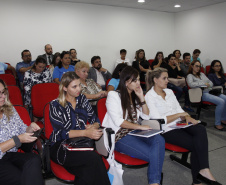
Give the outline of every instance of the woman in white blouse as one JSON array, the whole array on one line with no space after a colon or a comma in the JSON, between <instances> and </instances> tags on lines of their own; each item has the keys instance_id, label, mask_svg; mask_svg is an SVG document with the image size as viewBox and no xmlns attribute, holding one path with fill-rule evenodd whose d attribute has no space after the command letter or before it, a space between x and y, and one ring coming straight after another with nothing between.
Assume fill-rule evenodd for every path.
<instances>
[{"instance_id":1,"label":"woman in white blouse","mask_svg":"<svg viewBox=\"0 0 226 185\"><path fill-rule=\"evenodd\" d=\"M208 141L206 131L204 127L198 123L198 121L190 117L190 115L182 109L177 100L172 90L167 89L168 79L168 73L166 69L162 68L156 68L155 70L147 72L146 79L146 83L148 92L145 97L146 102L150 111L149 116L154 119L164 118L165 122L162 129L166 132L162 136L164 137L166 142L172 144L188 149L191 153L191 168L193 180L193 184L197 184L201 185L200 180L204 181L208 184L217 185L221 185L215 179L211 173L209 169L208 154ZM180 120L184 120L188 123L192 123L193 125L189 127L181 129L174 129L170 127Z\"/></svg>"}]
</instances>

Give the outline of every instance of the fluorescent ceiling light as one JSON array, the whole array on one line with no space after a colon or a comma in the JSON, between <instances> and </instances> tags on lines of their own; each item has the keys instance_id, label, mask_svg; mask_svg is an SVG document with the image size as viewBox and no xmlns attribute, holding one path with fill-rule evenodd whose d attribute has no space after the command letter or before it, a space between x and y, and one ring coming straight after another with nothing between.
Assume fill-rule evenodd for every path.
<instances>
[{"instance_id":1,"label":"fluorescent ceiling light","mask_svg":"<svg viewBox=\"0 0 226 185\"><path fill-rule=\"evenodd\" d=\"M144 3L146 1L144 0L138 0L138 3Z\"/></svg>"},{"instance_id":2,"label":"fluorescent ceiling light","mask_svg":"<svg viewBox=\"0 0 226 185\"><path fill-rule=\"evenodd\" d=\"M173 7L177 8L180 8L182 6L178 4Z\"/></svg>"}]
</instances>

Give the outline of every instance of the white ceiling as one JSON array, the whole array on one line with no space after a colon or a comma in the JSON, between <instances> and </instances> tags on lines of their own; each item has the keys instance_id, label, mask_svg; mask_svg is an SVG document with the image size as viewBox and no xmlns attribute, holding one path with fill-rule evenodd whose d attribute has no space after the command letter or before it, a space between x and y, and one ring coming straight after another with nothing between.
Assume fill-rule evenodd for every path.
<instances>
[{"instance_id":1,"label":"white ceiling","mask_svg":"<svg viewBox=\"0 0 226 185\"><path fill-rule=\"evenodd\" d=\"M142 4L137 2L137 0L47 0L50 1L71 2L76 3L90 4L101 5L130 8L141 9L149 10L153 11L157 11L174 13L189 10L207 6L216 4L224 2L226 2L226 0L146 0L146 2ZM182 8L174 8L175 3L176 4L180 4Z\"/></svg>"}]
</instances>

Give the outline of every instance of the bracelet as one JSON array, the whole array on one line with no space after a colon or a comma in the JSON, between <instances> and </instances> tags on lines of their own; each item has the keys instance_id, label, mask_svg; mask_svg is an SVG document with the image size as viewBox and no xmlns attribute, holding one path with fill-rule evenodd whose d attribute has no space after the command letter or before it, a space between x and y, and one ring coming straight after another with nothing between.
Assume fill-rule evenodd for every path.
<instances>
[{"instance_id":1,"label":"bracelet","mask_svg":"<svg viewBox=\"0 0 226 185\"><path fill-rule=\"evenodd\" d=\"M140 102L141 106L145 105L146 103L146 101L142 101L144 102Z\"/></svg>"},{"instance_id":2,"label":"bracelet","mask_svg":"<svg viewBox=\"0 0 226 185\"><path fill-rule=\"evenodd\" d=\"M18 148L19 148L22 144L19 139L18 136L17 137L16 135L11 138L13 139L15 143L15 147Z\"/></svg>"}]
</instances>

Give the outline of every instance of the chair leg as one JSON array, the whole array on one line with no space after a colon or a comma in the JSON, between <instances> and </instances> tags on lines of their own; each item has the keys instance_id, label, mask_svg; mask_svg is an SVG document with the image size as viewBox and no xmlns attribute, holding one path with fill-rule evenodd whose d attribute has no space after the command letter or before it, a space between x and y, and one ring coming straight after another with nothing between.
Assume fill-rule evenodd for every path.
<instances>
[{"instance_id":1,"label":"chair leg","mask_svg":"<svg viewBox=\"0 0 226 185\"><path fill-rule=\"evenodd\" d=\"M170 155L170 159L173 161L175 161L180 164L190 169L191 169L191 164L187 162L189 152L185 152L187 153L182 153L182 157L180 158L178 158L178 157L174 155Z\"/></svg>"},{"instance_id":2,"label":"chair leg","mask_svg":"<svg viewBox=\"0 0 226 185\"><path fill-rule=\"evenodd\" d=\"M161 179L160 184L163 185L163 171L161 174Z\"/></svg>"}]
</instances>

